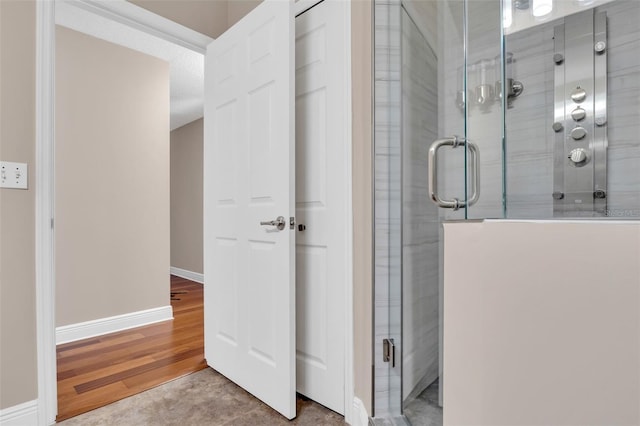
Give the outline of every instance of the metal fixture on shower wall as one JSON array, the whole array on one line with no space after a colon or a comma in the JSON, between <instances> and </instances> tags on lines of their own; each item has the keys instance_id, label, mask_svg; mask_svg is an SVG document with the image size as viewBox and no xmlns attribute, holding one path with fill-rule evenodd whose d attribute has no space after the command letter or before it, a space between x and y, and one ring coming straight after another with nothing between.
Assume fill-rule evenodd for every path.
<instances>
[{"instance_id":1,"label":"metal fixture on shower wall","mask_svg":"<svg viewBox=\"0 0 640 426\"><path fill-rule=\"evenodd\" d=\"M523 82L517 81L513 78L513 70L514 64L513 53L507 52L504 57L505 69L505 78L507 91L506 92L509 105L513 98L518 97L524 90ZM496 93L499 100L502 100L502 93L501 82L499 79L496 83ZM500 63L500 54L495 59L496 63Z\"/></svg>"},{"instance_id":2,"label":"metal fixture on shower wall","mask_svg":"<svg viewBox=\"0 0 640 426\"><path fill-rule=\"evenodd\" d=\"M554 121L552 128L555 133L553 197L554 201L554 216L598 216L605 215L607 204L607 66L606 12L594 13L593 9L564 18L564 24L556 26L554 30L554 53L553 60L555 67Z\"/></svg>"},{"instance_id":3,"label":"metal fixture on shower wall","mask_svg":"<svg viewBox=\"0 0 640 426\"><path fill-rule=\"evenodd\" d=\"M468 95L465 94L463 81L465 77L464 68L460 66L457 71L457 79L458 88L456 96L456 105L463 112L466 101L469 108L476 107L483 112L487 112L491 110L492 105L501 101L503 94L500 69L501 61L501 54L492 59L482 59L469 66L467 70L467 83ZM512 52L507 52L504 58L507 101L510 107L512 99L521 94L524 88L523 84L513 78L513 69L514 61Z\"/></svg>"}]
</instances>

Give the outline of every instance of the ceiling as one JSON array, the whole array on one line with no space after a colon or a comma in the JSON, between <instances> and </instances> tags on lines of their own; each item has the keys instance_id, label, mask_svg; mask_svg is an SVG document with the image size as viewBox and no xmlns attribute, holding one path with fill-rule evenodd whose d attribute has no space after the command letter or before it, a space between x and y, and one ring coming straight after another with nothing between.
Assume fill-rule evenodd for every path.
<instances>
[{"instance_id":1,"label":"ceiling","mask_svg":"<svg viewBox=\"0 0 640 426\"><path fill-rule=\"evenodd\" d=\"M56 2L56 24L153 56L166 61L170 64L170 129L173 130L202 117L204 101L204 58L202 54L123 24L75 6L66 2Z\"/></svg>"}]
</instances>

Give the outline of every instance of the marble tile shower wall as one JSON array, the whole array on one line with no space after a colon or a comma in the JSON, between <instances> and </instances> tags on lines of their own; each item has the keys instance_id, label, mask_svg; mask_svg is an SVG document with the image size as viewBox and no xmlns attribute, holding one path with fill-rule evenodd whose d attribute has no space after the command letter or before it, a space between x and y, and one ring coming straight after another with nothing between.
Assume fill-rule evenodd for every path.
<instances>
[{"instance_id":1,"label":"marble tile shower wall","mask_svg":"<svg viewBox=\"0 0 640 426\"><path fill-rule=\"evenodd\" d=\"M438 122L437 88L438 84L437 58L434 51L408 13L403 8L402 15L402 175L402 237L402 281L403 291L402 382L403 396L405 400L411 395L419 394L439 376L439 276L438 272L440 249L438 208L428 198L428 152L430 143L437 138Z\"/></svg>"},{"instance_id":2,"label":"marble tile shower wall","mask_svg":"<svg viewBox=\"0 0 640 426\"><path fill-rule=\"evenodd\" d=\"M401 5L400 0L376 0L374 14L375 23L374 122L375 211L374 226L374 276L375 282L374 301L374 413L376 417L386 417L400 414L401 406L400 398L401 370L399 362L394 369L382 360L382 339L393 338L397 345L401 343L401 222L401 84Z\"/></svg>"},{"instance_id":3,"label":"marble tile shower wall","mask_svg":"<svg viewBox=\"0 0 640 426\"><path fill-rule=\"evenodd\" d=\"M524 83L525 89L522 95L515 100L506 115L506 182L507 218L553 218L553 152L554 134L552 129L554 88L553 39L554 27L564 20L560 19L507 36L505 49L514 53L515 62L514 77ZM618 0L595 9L607 12L608 24L608 95L607 99L608 117L608 207L611 216L619 218L640 217L640 25L640 3L636 0Z\"/></svg>"}]
</instances>

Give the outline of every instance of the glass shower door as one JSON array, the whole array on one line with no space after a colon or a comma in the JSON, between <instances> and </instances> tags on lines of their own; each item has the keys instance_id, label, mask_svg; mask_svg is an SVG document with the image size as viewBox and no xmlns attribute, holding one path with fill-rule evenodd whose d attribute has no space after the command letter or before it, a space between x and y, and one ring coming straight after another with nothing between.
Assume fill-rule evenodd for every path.
<instances>
[{"instance_id":1,"label":"glass shower door","mask_svg":"<svg viewBox=\"0 0 640 426\"><path fill-rule=\"evenodd\" d=\"M444 296L443 255L443 221L504 217L503 174L503 66L501 16L498 0L415 2L404 0L402 4L402 49L401 53L402 111L402 273L402 373L401 400L403 418L413 425L437 425L442 423L443 409L442 392L447 383L443 373L443 316ZM431 26L425 16L434 16Z\"/></svg>"},{"instance_id":2,"label":"glass shower door","mask_svg":"<svg viewBox=\"0 0 640 426\"><path fill-rule=\"evenodd\" d=\"M467 219L503 218L505 213L504 200L504 152L503 148L504 132L504 111L510 100L507 92L508 84L503 84L505 59L502 40L503 34L502 25L501 2L494 0L474 0L465 2L466 16L465 56L466 60L466 82L468 97L466 112L466 139L467 143L466 156L466 196L469 201L465 206Z\"/></svg>"},{"instance_id":3,"label":"glass shower door","mask_svg":"<svg viewBox=\"0 0 640 426\"><path fill-rule=\"evenodd\" d=\"M500 9L498 0L380 0L375 3L375 227L374 414L376 418L405 417L416 425L423 424L425 409L433 417L442 420L441 391L438 387L442 371L443 239L443 221L503 216L502 152L503 120Z\"/></svg>"},{"instance_id":4,"label":"glass shower door","mask_svg":"<svg viewBox=\"0 0 640 426\"><path fill-rule=\"evenodd\" d=\"M433 170L430 154L430 144L439 137L439 124L448 119L438 111L440 98L438 48L435 35L421 29L419 11L411 9L412 4L404 4L401 11L402 36L401 40L402 124L402 296L402 372L401 395L397 396L402 405L402 413L411 420L426 416L442 418L439 402L438 379L440 375L440 307L441 211L429 198L429 171ZM463 149L454 150L443 147L440 151L441 163L458 161L461 168L464 161ZM462 132L462 117L458 116L453 119ZM463 209L452 213L463 217ZM463 178L459 177L459 188L463 188ZM431 13L435 13L433 3ZM449 186L448 191L454 190Z\"/></svg>"},{"instance_id":5,"label":"glass shower door","mask_svg":"<svg viewBox=\"0 0 640 426\"><path fill-rule=\"evenodd\" d=\"M505 57L502 46L501 3L495 0L480 0L468 1L452 0L437 2L438 8L440 54L439 58L440 70L439 79L440 89L439 115L442 119L439 126L439 137L431 146L429 153L430 184L429 189L430 198L442 210L441 215L445 220L503 218L505 213L504 196L504 108L509 102L508 85L503 84Z\"/></svg>"}]
</instances>

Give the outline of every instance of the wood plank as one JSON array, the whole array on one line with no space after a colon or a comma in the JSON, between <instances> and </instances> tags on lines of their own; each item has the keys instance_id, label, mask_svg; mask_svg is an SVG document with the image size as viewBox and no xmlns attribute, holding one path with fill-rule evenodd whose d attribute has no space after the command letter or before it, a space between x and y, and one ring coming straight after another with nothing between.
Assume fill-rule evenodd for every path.
<instances>
[{"instance_id":1,"label":"wood plank","mask_svg":"<svg viewBox=\"0 0 640 426\"><path fill-rule=\"evenodd\" d=\"M119 382L110 385L100 390L99 394L92 394L76 395L74 398L64 401L65 412L61 412L57 417L56 421L61 421L69 418L106 405L136 393L131 393L124 383Z\"/></svg>"},{"instance_id":2,"label":"wood plank","mask_svg":"<svg viewBox=\"0 0 640 426\"><path fill-rule=\"evenodd\" d=\"M179 362L180 361L191 358L202 353L201 349L197 348L184 352L171 354L169 357L151 362L145 362L144 364L108 375L103 376L93 380L76 385L74 388L78 394L84 393L88 391L100 388L113 383L120 382L128 378Z\"/></svg>"},{"instance_id":3,"label":"wood plank","mask_svg":"<svg viewBox=\"0 0 640 426\"><path fill-rule=\"evenodd\" d=\"M160 352L175 351L175 348L187 343L197 342L202 346L202 340L197 333L185 333L180 336L167 343L167 336L163 336L159 339L155 338L150 339L149 344L137 345L134 347L124 349L102 355L99 354L82 359L78 359L74 362L65 364L59 373L69 377L70 370L76 375L80 375L112 365L116 364L120 364L146 356L152 356L157 359L156 355Z\"/></svg>"},{"instance_id":4,"label":"wood plank","mask_svg":"<svg viewBox=\"0 0 640 426\"><path fill-rule=\"evenodd\" d=\"M73 342L59 345L56 347L57 353L60 353L70 350L85 346L99 343L99 339L95 338L90 338L88 339L82 340L77 342Z\"/></svg>"},{"instance_id":5,"label":"wood plank","mask_svg":"<svg viewBox=\"0 0 640 426\"><path fill-rule=\"evenodd\" d=\"M60 384L63 384L65 393L70 393L71 388L75 389L75 387L84 383L91 382L105 377L109 377L137 367L141 367L156 361L150 356L146 356L137 359L122 363L108 366L66 379L58 384L60 390ZM75 390L73 393L78 393Z\"/></svg>"},{"instance_id":6,"label":"wood plank","mask_svg":"<svg viewBox=\"0 0 640 426\"><path fill-rule=\"evenodd\" d=\"M165 366L157 370L144 373L140 375L125 379L123 382L126 386L133 390L139 389L143 387L145 388L151 384L156 385L160 385L176 378L207 368L206 361L199 356L195 356L173 364Z\"/></svg>"},{"instance_id":7,"label":"wood plank","mask_svg":"<svg viewBox=\"0 0 640 426\"><path fill-rule=\"evenodd\" d=\"M190 340L199 339L202 333L198 330L197 323L191 323L188 328L182 329L174 329L174 334L170 331L162 334L150 336L124 346L118 345L113 347L90 352L70 358L59 360L58 365L59 372L64 372L71 369L80 370L85 370L86 368L97 369L115 363L121 362L127 359L134 359L148 353L167 348L176 344L180 344L185 340Z\"/></svg>"},{"instance_id":8,"label":"wood plank","mask_svg":"<svg viewBox=\"0 0 640 426\"><path fill-rule=\"evenodd\" d=\"M100 351L106 348L110 348L117 344L124 345L128 345L132 341L144 338L144 336L138 333L132 334L125 332L122 333L128 333L111 339L101 339L96 343L92 343L74 348L69 350L61 350L57 351L58 358L64 358L76 355L83 355L95 351Z\"/></svg>"}]
</instances>

